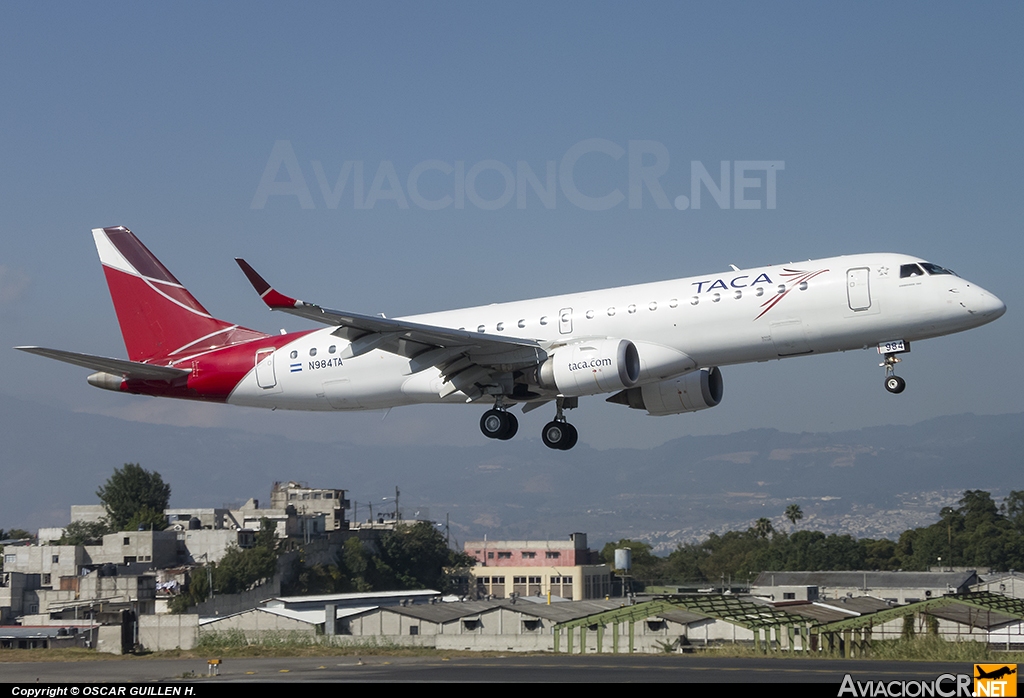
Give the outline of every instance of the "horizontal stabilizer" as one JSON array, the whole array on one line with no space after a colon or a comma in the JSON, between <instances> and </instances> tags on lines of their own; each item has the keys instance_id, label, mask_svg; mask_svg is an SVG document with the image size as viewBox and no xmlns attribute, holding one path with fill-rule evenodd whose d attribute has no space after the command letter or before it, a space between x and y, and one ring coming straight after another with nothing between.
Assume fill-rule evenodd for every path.
<instances>
[{"instance_id":1,"label":"horizontal stabilizer","mask_svg":"<svg viewBox=\"0 0 1024 698\"><path fill-rule=\"evenodd\" d=\"M157 366L120 359L97 356L74 352L31 346L14 347L19 350L83 367L122 376L127 379L144 380L156 380L170 382L186 377L191 371L171 367Z\"/></svg>"}]
</instances>

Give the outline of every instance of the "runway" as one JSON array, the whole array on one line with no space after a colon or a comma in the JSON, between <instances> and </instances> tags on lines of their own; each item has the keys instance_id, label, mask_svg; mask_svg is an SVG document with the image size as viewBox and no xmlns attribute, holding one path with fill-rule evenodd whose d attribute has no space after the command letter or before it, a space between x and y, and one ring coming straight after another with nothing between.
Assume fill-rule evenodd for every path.
<instances>
[{"instance_id":1,"label":"runway","mask_svg":"<svg viewBox=\"0 0 1024 698\"><path fill-rule=\"evenodd\" d=\"M204 683L247 682L526 682L575 683L662 682L723 684L746 683L819 683L840 686L847 672L857 681L935 680L940 674L971 674L974 666L967 663L906 662L838 659L714 658L687 655L519 656L510 655L494 657L323 657L223 659L218 677L206 677L208 668L206 659L162 659L130 658L108 661L0 663L0 680L10 684L83 683L129 683L182 681Z\"/></svg>"}]
</instances>

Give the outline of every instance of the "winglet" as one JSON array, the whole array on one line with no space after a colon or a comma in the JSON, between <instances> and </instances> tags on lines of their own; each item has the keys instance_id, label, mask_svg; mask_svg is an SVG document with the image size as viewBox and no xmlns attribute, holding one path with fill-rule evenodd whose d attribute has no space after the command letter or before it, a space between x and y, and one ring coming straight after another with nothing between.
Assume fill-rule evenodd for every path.
<instances>
[{"instance_id":1,"label":"winglet","mask_svg":"<svg viewBox=\"0 0 1024 698\"><path fill-rule=\"evenodd\" d=\"M235 260L251 284L270 309L294 308L304 305L302 301L286 296L274 290L266 280L242 258L236 258Z\"/></svg>"}]
</instances>

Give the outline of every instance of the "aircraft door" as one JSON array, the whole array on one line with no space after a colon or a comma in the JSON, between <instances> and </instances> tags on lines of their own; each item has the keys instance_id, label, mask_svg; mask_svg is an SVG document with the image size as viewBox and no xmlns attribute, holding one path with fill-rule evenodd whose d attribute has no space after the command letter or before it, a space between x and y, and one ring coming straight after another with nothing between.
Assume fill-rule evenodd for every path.
<instances>
[{"instance_id":1,"label":"aircraft door","mask_svg":"<svg viewBox=\"0 0 1024 698\"><path fill-rule=\"evenodd\" d=\"M869 269L866 267L849 269L847 273L847 281L848 301L850 309L854 311L864 311L870 308L872 303L870 294L869 277Z\"/></svg>"},{"instance_id":2,"label":"aircraft door","mask_svg":"<svg viewBox=\"0 0 1024 698\"><path fill-rule=\"evenodd\" d=\"M261 349L256 352L255 360L256 368L256 376L258 387L265 389L270 389L276 387L276 377L274 365L274 359L275 349Z\"/></svg>"},{"instance_id":3,"label":"aircraft door","mask_svg":"<svg viewBox=\"0 0 1024 698\"><path fill-rule=\"evenodd\" d=\"M562 334L568 334L572 333L572 308L564 308L559 311L559 332Z\"/></svg>"}]
</instances>

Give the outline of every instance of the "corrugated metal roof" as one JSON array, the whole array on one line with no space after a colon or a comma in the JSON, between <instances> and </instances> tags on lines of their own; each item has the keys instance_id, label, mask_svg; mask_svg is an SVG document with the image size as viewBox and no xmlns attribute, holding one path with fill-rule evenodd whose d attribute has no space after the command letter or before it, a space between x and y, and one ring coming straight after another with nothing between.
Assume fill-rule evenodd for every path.
<instances>
[{"instance_id":1,"label":"corrugated metal roof","mask_svg":"<svg viewBox=\"0 0 1024 698\"><path fill-rule=\"evenodd\" d=\"M297 610L282 608L267 608L260 607L222 616L204 617L199 619L199 625L204 625L249 613L262 612L315 625L324 624L326 617L326 609ZM359 607L336 608L336 618L343 618L360 614L377 609L379 606L363 606Z\"/></svg>"},{"instance_id":2,"label":"corrugated metal roof","mask_svg":"<svg viewBox=\"0 0 1024 698\"><path fill-rule=\"evenodd\" d=\"M758 575L752 586L759 587L782 586L810 586L883 589L932 589L948 587L958 589L977 580L975 571L961 572L901 572L879 571L798 571L796 572L764 572Z\"/></svg>"},{"instance_id":3,"label":"corrugated metal roof","mask_svg":"<svg viewBox=\"0 0 1024 698\"><path fill-rule=\"evenodd\" d=\"M430 604L418 604L407 606L391 606L382 608L381 610L436 623L445 623L468 617L477 617L481 614L502 606L507 605L499 601L470 601L466 602Z\"/></svg>"},{"instance_id":4,"label":"corrugated metal roof","mask_svg":"<svg viewBox=\"0 0 1024 698\"><path fill-rule=\"evenodd\" d=\"M349 605L361 602L376 602L406 598L412 598L419 599L440 596L440 592L433 590L410 590L406 591L395 591L352 593L321 595L276 597L264 601L264 607L286 607L290 605L337 604L344 604Z\"/></svg>"}]
</instances>

